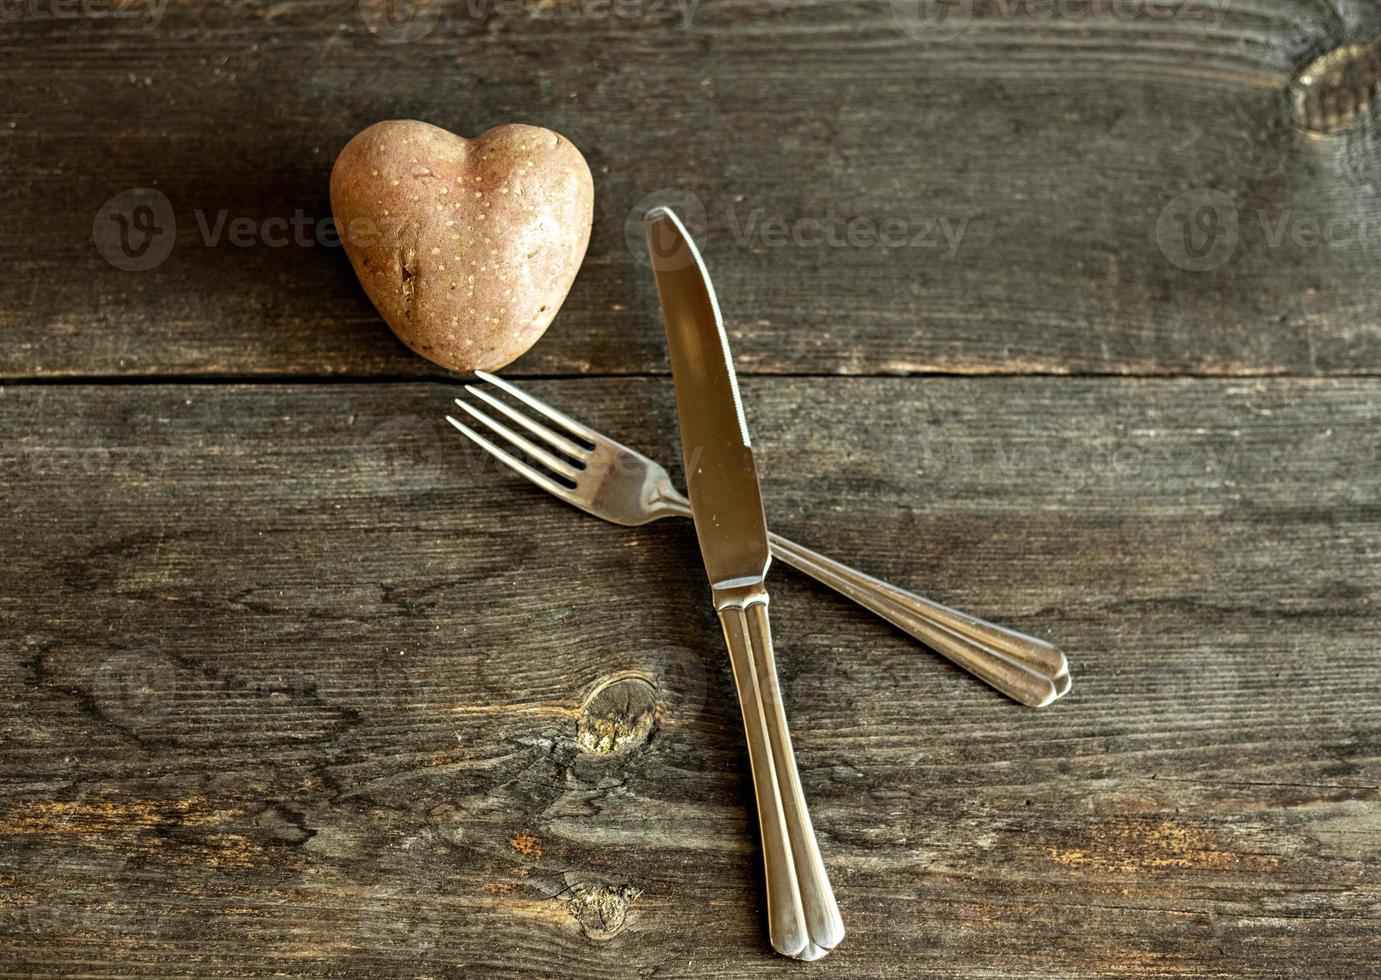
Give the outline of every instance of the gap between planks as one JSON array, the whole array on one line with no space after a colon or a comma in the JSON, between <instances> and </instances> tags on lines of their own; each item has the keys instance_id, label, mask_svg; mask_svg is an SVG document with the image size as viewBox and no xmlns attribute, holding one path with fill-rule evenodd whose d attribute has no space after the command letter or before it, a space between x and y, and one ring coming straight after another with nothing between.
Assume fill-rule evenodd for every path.
<instances>
[{"instance_id":1,"label":"gap between planks","mask_svg":"<svg viewBox=\"0 0 1381 980\"><path fill-rule=\"evenodd\" d=\"M463 387L476 379L456 376L390 374L372 375L343 374L208 374L82 375L0 378L0 387L85 386L152 386L183 385L194 386L399 385L432 384ZM1302 373L1263 371L1190 372L996 371L938 371L845 373L833 372L737 372L740 378L766 379L869 380L932 379L1004 380L1019 379L1197 380L1204 381L1258 380L1303 381L1381 378L1381 369L1339 373ZM671 371L664 372L507 374L504 379L516 382L542 382L592 380L671 380Z\"/></svg>"}]
</instances>

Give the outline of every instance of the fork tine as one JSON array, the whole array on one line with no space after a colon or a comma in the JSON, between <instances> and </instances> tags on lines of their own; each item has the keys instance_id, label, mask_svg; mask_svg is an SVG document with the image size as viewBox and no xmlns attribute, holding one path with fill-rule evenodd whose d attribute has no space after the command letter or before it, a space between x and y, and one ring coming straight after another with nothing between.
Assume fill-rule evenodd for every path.
<instances>
[{"instance_id":1,"label":"fork tine","mask_svg":"<svg viewBox=\"0 0 1381 980\"><path fill-rule=\"evenodd\" d=\"M543 489L560 498L570 500L571 490L535 468L513 456L476 431L448 414L445 419L463 434L502 463Z\"/></svg>"},{"instance_id":2,"label":"fork tine","mask_svg":"<svg viewBox=\"0 0 1381 980\"><path fill-rule=\"evenodd\" d=\"M541 462L551 470L573 481L578 478L580 470L525 437L486 415L462 400L455 398L455 403L466 412L489 429Z\"/></svg>"},{"instance_id":3,"label":"fork tine","mask_svg":"<svg viewBox=\"0 0 1381 980\"><path fill-rule=\"evenodd\" d=\"M584 460L590 456L590 451L539 422L532 419L474 385L466 386L465 391L489 405L540 438L545 440L562 452L578 460Z\"/></svg>"},{"instance_id":4,"label":"fork tine","mask_svg":"<svg viewBox=\"0 0 1381 980\"><path fill-rule=\"evenodd\" d=\"M595 446L601 445L601 435L561 412L494 375L483 371L475 371L476 375L483 380L494 385L567 429L571 433Z\"/></svg>"}]
</instances>

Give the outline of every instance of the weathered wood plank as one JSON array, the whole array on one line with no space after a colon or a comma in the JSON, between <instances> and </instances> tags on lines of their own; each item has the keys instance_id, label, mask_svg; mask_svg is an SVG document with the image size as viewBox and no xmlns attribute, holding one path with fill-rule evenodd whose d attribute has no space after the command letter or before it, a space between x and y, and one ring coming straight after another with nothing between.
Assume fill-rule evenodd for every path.
<instances>
[{"instance_id":1,"label":"weathered wood plank","mask_svg":"<svg viewBox=\"0 0 1381 980\"><path fill-rule=\"evenodd\" d=\"M0 972L25 975L740 976L796 973L762 938L760 872L730 683L687 524L606 527L495 470L437 423L451 392L439 385L39 386L1 389L4 563L0 566ZM782 669L803 776L851 937L813 972L851 977L1358 976L1377 970L1381 757L1374 620L1381 589L1376 501L1381 402L1372 380L925 379L748 379L745 389L774 526L876 573L1065 644L1075 668L1074 692L1044 712L1013 706L856 609L784 569L773 574ZM646 450L669 457L676 438L668 384L631 379L533 383L532 389Z\"/></svg>"},{"instance_id":2,"label":"weathered wood plank","mask_svg":"<svg viewBox=\"0 0 1381 980\"><path fill-rule=\"evenodd\" d=\"M384 43L354 5L256 3L176 3L152 29L136 21L21 17L0 25L0 82L10 94L0 125L0 164L5 175L0 251L14 273L0 282L0 379L93 375L438 375L392 339L358 289L338 248L262 243L300 215L308 238L328 215L327 178L334 154L356 130L381 118L414 115L470 134L515 118L557 128L584 149L596 173L598 208L587 266L550 336L514 369L521 374L660 372L665 366L651 281L626 244L625 218L649 193L690 193L745 369L765 373L1040 373L1369 374L1381 370L1376 259L1381 243L1376 127L1313 140L1290 128L1284 92L1292 74L1322 49L1381 31L1378 10L1282 0L1242 4L981 4L957 38L934 37L884 4L701 3L688 23L662 0L614 5L626 14L601 16L577 4L542 5L543 17L514 1L441 3L431 32L409 43ZM143 185L165 194L176 225L175 248L154 270L131 273L108 265L92 242L93 222L112 195ZM253 246L230 244L229 221L251 219ZM1171 206L1196 188L1227 195ZM1192 272L1200 246L1215 269ZM870 242L848 244L853 221Z\"/></svg>"}]
</instances>

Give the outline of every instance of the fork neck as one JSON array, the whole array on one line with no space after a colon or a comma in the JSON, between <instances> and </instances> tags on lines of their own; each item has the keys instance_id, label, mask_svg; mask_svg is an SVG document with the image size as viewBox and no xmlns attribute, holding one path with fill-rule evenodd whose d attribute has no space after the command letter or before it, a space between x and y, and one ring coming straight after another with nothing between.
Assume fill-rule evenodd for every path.
<instances>
[{"instance_id":1,"label":"fork neck","mask_svg":"<svg viewBox=\"0 0 1381 980\"><path fill-rule=\"evenodd\" d=\"M677 490L668 479L654 489L652 503L659 508L664 508L670 513L683 517L693 517L693 513L688 499Z\"/></svg>"}]
</instances>

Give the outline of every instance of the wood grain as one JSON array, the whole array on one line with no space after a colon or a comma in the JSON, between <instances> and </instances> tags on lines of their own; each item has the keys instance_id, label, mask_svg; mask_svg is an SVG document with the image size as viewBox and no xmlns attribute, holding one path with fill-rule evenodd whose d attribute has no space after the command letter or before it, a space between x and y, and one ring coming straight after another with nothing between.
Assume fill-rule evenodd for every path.
<instances>
[{"instance_id":1,"label":"wood grain","mask_svg":"<svg viewBox=\"0 0 1381 980\"><path fill-rule=\"evenodd\" d=\"M685 204L710 256L744 370L772 374L1026 374L1373 375L1381 368L1376 261L1381 245L1376 114L1340 135L1314 140L1291 127L1285 93L1294 74L1325 49L1381 33L1375 5L1190 0L1161 4L979 0L963 33L947 39L912 15L917 3L699 2L688 20L670 0L565 1L461 0L430 5L421 37L370 30L377 3L172 3L157 21L46 16L40 0L0 24L0 82L9 94L0 122L0 254L13 272L0 283L0 378L155 377L437 377L389 335L355 283L340 249L315 244L316 225L328 218L327 173L348 137L380 118L418 117L471 135L503 121L532 121L570 136L594 167L598 210L587 264L548 338L513 369L523 375L661 373L665 365L650 278L627 244L626 217L658 193ZM112 268L93 244L93 227L111 196L142 186L165 195L177 228L170 256L148 272ZM1196 191L1220 191L1217 235L1234 240L1207 272L1186 269L1176 200ZM248 221L248 246L231 244L229 223ZM308 245L293 244L290 221L301 220ZM848 244L852 222L873 240Z\"/></svg>"},{"instance_id":2,"label":"wood grain","mask_svg":"<svg viewBox=\"0 0 1381 980\"><path fill-rule=\"evenodd\" d=\"M1381 7L1286 0L1101 4L974 0L941 23L923 2L446 0L390 24L377 2L119 5L38 0L0 10L0 259L0 638L0 975L31 977L739 977L800 972L768 950L751 794L730 676L688 524L606 527L523 484L445 427L452 381L391 338L324 232L330 162L351 135L380 118L417 117L470 135L510 120L543 124L572 138L593 165L597 207L588 261L549 336L506 374L666 462L678 444L654 290L625 223L654 197L679 206L703 245L727 314L774 528L895 583L1063 644L1074 668L1073 693L1042 712L1016 707L869 615L783 567L772 572L780 667L804 784L850 937L811 972L840 977L1356 977L1381 973L1381 714L1375 625L1381 593L1381 328L1378 109L1323 138L1292 127L1287 89L1324 52L1381 36ZM133 187L165 205L146 270L111 244Z\"/></svg>"},{"instance_id":3,"label":"wood grain","mask_svg":"<svg viewBox=\"0 0 1381 980\"><path fill-rule=\"evenodd\" d=\"M1 388L4 560L0 578L0 974L32 976L772 976L800 971L768 951L761 916L761 876L730 680L688 523L614 529L544 496L468 449L439 421L453 391L445 385L44 385ZM861 611L783 568L772 573L780 665L804 782L850 936L814 973L853 977L1350 977L1376 973L1381 844L1381 719L1375 639L1381 536L1376 507L1381 398L1370 379L748 378L744 390L774 527L876 574L1065 645L1074 669L1073 693L1042 712L1012 705ZM652 454L670 459L676 441L671 386L658 379L533 382L533 391Z\"/></svg>"}]
</instances>

